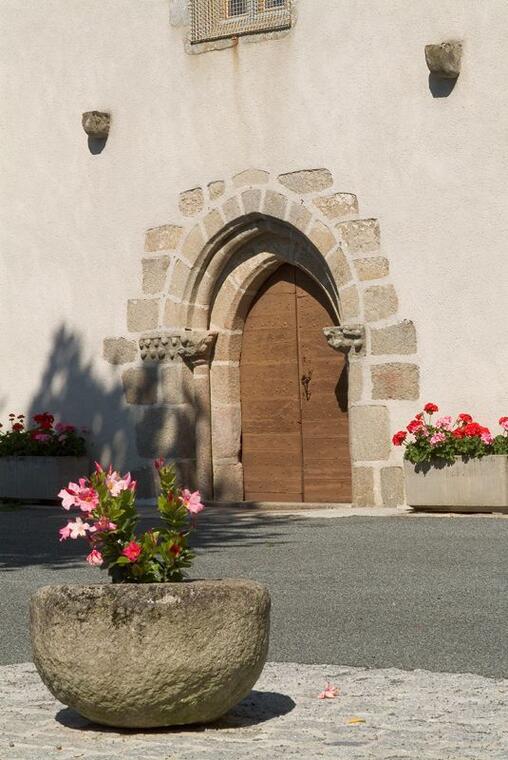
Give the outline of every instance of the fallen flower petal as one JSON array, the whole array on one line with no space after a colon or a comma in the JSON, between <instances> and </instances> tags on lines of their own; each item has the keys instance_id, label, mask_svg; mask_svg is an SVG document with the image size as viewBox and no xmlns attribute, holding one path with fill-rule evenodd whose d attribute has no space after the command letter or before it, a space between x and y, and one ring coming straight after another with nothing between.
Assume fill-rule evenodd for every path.
<instances>
[{"instance_id":1,"label":"fallen flower petal","mask_svg":"<svg viewBox=\"0 0 508 760\"><path fill-rule=\"evenodd\" d=\"M338 688L326 681L325 688L318 696L318 698L323 700L326 699L335 699L339 692Z\"/></svg>"},{"instance_id":2,"label":"fallen flower petal","mask_svg":"<svg viewBox=\"0 0 508 760\"><path fill-rule=\"evenodd\" d=\"M362 718L358 717L354 717L350 719L345 722L349 725L363 724L366 723L366 720Z\"/></svg>"}]
</instances>

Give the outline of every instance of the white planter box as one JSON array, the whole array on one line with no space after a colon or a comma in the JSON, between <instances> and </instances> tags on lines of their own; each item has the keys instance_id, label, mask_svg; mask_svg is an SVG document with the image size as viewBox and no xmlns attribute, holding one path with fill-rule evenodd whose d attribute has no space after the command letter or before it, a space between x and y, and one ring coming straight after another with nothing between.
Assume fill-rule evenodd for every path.
<instances>
[{"instance_id":1,"label":"white planter box","mask_svg":"<svg viewBox=\"0 0 508 760\"><path fill-rule=\"evenodd\" d=\"M70 482L89 475L89 457L75 457L63 456L59 457L19 456L17 457L0 457L0 499L7 498L37 501L57 499L58 492Z\"/></svg>"},{"instance_id":2,"label":"white planter box","mask_svg":"<svg viewBox=\"0 0 508 760\"><path fill-rule=\"evenodd\" d=\"M431 509L438 511L482 512L501 511L508 511L508 457L503 455L492 455L477 459L464 460L458 457L453 464L414 465L408 461L404 462L407 502L411 507Z\"/></svg>"}]
</instances>

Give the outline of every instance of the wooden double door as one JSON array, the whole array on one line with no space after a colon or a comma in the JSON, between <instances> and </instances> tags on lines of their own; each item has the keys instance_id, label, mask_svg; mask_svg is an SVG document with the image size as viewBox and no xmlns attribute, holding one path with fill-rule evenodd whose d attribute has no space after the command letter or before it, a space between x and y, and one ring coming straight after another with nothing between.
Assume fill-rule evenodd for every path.
<instances>
[{"instance_id":1,"label":"wooden double door","mask_svg":"<svg viewBox=\"0 0 508 760\"><path fill-rule=\"evenodd\" d=\"M329 347L321 329L335 323L335 318L320 287L300 270L289 265L282 265L269 279L260 290L248 314L244 328L240 369L242 422L242 454L245 499L251 501L308 502L351 502L351 468L349 446L347 404L347 368L344 356Z\"/></svg>"}]
</instances>

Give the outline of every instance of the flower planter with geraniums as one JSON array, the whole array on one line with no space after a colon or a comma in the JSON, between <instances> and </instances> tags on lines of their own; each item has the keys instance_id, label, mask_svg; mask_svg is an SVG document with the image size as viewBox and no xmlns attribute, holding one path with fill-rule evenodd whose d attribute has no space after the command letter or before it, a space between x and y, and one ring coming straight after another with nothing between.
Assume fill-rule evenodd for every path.
<instances>
[{"instance_id":1,"label":"flower planter with geraniums","mask_svg":"<svg viewBox=\"0 0 508 760\"><path fill-rule=\"evenodd\" d=\"M31 631L34 662L44 683L57 699L96 723L119 727L142 728L209 722L219 718L248 694L263 669L268 647L270 597L264 586L249 580L184 580L184 570L190 566L193 556L188 544L189 533L203 507L198 493L176 487L174 469L160 460L156 462L162 488L157 504L162 521L162 527L136 535L135 481L110 470L105 472L99 465L89 479L70 484L59 493L64 509L78 510L78 515L60 530L60 540L83 538L89 545L87 560L92 566L107 569L114 583L79 586L49 586L39 589L31 599Z\"/></svg>"},{"instance_id":2,"label":"flower planter with geraniums","mask_svg":"<svg viewBox=\"0 0 508 760\"><path fill-rule=\"evenodd\" d=\"M405 431L399 431L393 437L394 446L405 445L404 464L407 502L411 507L439 511L478 512L508 511L508 417L500 417L499 422L502 432L495 435L486 427L473 420L470 414L462 413L455 420L449 416L433 417L439 410L435 404L430 403L410 421Z\"/></svg>"},{"instance_id":3,"label":"flower planter with geraniums","mask_svg":"<svg viewBox=\"0 0 508 760\"><path fill-rule=\"evenodd\" d=\"M17 499L27 501L42 501L55 499L62 482L74 480L84 471L88 470L89 464L84 435L75 426L65 423L55 423L53 415L45 412L33 416L33 426L26 426L24 415L9 415L9 423L6 428L0 423L0 499Z\"/></svg>"}]
</instances>

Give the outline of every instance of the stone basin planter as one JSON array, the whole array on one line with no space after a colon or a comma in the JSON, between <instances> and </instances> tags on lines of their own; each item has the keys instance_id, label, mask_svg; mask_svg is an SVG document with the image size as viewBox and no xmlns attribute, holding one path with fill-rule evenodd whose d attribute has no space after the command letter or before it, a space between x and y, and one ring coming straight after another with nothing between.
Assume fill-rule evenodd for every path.
<instances>
[{"instance_id":1,"label":"stone basin planter","mask_svg":"<svg viewBox=\"0 0 508 760\"><path fill-rule=\"evenodd\" d=\"M102 584L86 586L47 586L39 589L31 599L30 620L34 662L44 683L57 699L94 722L114 727L145 728L208 722L218 719L248 694L263 670L268 648L270 597L264 586L249 580L201 580L179 583L157 584Z\"/></svg>"},{"instance_id":2,"label":"stone basin planter","mask_svg":"<svg viewBox=\"0 0 508 760\"><path fill-rule=\"evenodd\" d=\"M458 456L453 464L438 463L415 465L406 460L404 464L407 501L412 508L429 509L437 511L480 512L508 512L508 457L503 455L489 455L484 457L465 460Z\"/></svg>"},{"instance_id":3,"label":"stone basin planter","mask_svg":"<svg viewBox=\"0 0 508 760\"><path fill-rule=\"evenodd\" d=\"M0 458L0 499L18 499L28 501L35 501L56 500L59 492L70 481L75 481L89 470L89 457L57 456L10 456Z\"/></svg>"}]
</instances>

